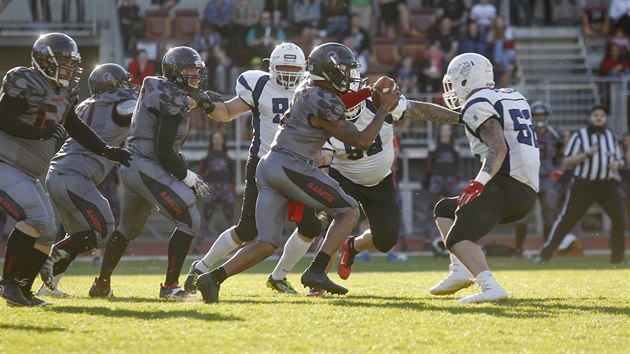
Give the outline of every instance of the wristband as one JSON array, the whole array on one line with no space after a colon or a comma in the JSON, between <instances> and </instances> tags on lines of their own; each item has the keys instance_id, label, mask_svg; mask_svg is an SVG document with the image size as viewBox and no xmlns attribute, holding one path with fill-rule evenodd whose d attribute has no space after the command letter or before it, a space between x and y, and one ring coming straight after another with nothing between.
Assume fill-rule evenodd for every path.
<instances>
[{"instance_id":1,"label":"wristband","mask_svg":"<svg viewBox=\"0 0 630 354\"><path fill-rule=\"evenodd\" d=\"M194 185L194 184L197 178L197 174L189 170L187 170L187 172L186 176L182 181L183 183L189 187L195 186Z\"/></svg>"},{"instance_id":2,"label":"wristband","mask_svg":"<svg viewBox=\"0 0 630 354\"><path fill-rule=\"evenodd\" d=\"M492 177L490 174L484 171L480 171L476 177L475 180L485 186Z\"/></svg>"}]
</instances>

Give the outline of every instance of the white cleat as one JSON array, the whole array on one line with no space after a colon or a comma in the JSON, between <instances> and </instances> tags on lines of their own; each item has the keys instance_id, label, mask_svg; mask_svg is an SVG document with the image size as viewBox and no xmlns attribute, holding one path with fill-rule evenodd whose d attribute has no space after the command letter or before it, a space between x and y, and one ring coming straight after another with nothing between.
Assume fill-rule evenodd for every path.
<instances>
[{"instance_id":1,"label":"white cleat","mask_svg":"<svg viewBox=\"0 0 630 354\"><path fill-rule=\"evenodd\" d=\"M433 295L448 295L453 294L462 289L466 288L470 286L474 283L471 279L473 277L471 273L462 265L455 265L451 264L449 267L450 271L447 277L431 288L430 288L429 292Z\"/></svg>"},{"instance_id":2,"label":"white cleat","mask_svg":"<svg viewBox=\"0 0 630 354\"><path fill-rule=\"evenodd\" d=\"M490 302L494 302L508 299L508 295L507 291L500 286L492 276L488 276L478 280L481 290L481 292L461 299L458 301L461 303L471 303Z\"/></svg>"},{"instance_id":3,"label":"white cleat","mask_svg":"<svg viewBox=\"0 0 630 354\"><path fill-rule=\"evenodd\" d=\"M42 284L37 292L36 296L47 296L57 298L64 298L71 297L74 296L70 294L63 291L57 287L53 290L48 289L44 284Z\"/></svg>"}]
</instances>

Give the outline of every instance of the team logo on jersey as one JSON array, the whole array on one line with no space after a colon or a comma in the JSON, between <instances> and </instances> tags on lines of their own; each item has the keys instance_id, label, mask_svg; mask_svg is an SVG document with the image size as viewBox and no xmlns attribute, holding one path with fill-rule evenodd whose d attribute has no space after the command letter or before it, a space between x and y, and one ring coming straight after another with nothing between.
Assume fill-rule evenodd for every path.
<instances>
[{"instance_id":1,"label":"team logo on jersey","mask_svg":"<svg viewBox=\"0 0 630 354\"><path fill-rule=\"evenodd\" d=\"M323 183L316 178L312 176L305 175L283 167L283 169L287 177L298 187L315 200L331 208L343 208L351 206L335 189Z\"/></svg>"},{"instance_id":2,"label":"team logo on jersey","mask_svg":"<svg viewBox=\"0 0 630 354\"><path fill-rule=\"evenodd\" d=\"M181 197L175 193L172 189L156 180L141 172L139 172L141 179L161 207L167 211L172 218L189 226L193 225L192 224L190 213L187 212L187 205Z\"/></svg>"}]
</instances>

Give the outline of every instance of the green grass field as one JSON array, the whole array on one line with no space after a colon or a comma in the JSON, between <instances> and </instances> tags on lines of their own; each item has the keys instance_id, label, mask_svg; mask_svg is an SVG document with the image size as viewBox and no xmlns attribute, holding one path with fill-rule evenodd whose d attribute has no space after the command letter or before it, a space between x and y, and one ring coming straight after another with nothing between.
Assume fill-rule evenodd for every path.
<instances>
[{"instance_id":1,"label":"green grass field","mask_svg":"<svg viewBox=\"0 0 630 354\"><path fill-rule=\"evenodd\" d=\"M248 272L229 279L222 285L221 304L205 305L198 295L185 302L162 301L157 296L165 265L164 261L123 261L112 279L116 300L92 300L86 296L97 269L86 262L77 262L62 282L64 290L76 294L76 298L51 300L56 305L46 308L16 308L0 305L0 353L73 352L198 352L209 353L232 352L358 352L487 353L524 352L547 353L559 352L630 353L630 267L613 269L605 256L555 258L552 263L541 268L533 265L530 259L517 260L498 258L490 260L496 278L510 293L511 299L504 303L467 305L457 303L457 299L476 291L471 287L456 295L438 298L429 295L426 290L446 274L447 260L413 256L405 263L388 263L383 257L373 258L371 262L358 264L349 280L344 282L350 289L349 295L310 299L304 295L277 294L265 287L266 276L276 262L266 262ZM299 284L299 272L289 276L294 285ZM296 269L303 270L307 264L305 260Z\"/></svg>"}]
</instances>

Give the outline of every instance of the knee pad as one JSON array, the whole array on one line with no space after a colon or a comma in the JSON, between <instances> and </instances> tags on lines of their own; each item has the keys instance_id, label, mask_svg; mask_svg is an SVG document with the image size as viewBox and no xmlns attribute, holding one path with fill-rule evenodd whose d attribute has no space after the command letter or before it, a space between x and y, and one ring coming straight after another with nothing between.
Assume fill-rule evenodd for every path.
<instances>
[{"instance_id":1,"label":"knee pad","mask_svg":"<svg viewBox=\"0 0 630 354\"><path fill-rule=\"evenodd\" d=\"M441 217L445 218L454 219L455 217L455 212L457 208L457 198L444 198L437 202L434 208L434 218Z\"/></svg>"},{"instance_id":2,"label":"knee pad","mask_svg":"<svg viewBox=\"0 0 630 354\"><path fill-rule=\"evenodd\" d=\"M321 234L323 228L320 220L314 215L309 215L304 218L301 222L297 224L299 234L308 238L313 239Z\"/></svg>"},{"instance_id":3,"label":"knee pad","mask_svg":"<svg viewBox=\"0 0 630 354\"><path fill-rule=\"evenodd\" d=\"M251 220L241 220L234 230L236 234L241 241L246 242L254 240L258 236L258 231L255 222L252 218Z\"/></svg>"}]
</instances>

